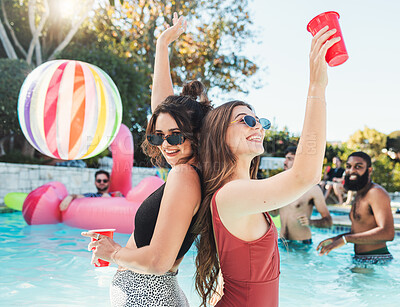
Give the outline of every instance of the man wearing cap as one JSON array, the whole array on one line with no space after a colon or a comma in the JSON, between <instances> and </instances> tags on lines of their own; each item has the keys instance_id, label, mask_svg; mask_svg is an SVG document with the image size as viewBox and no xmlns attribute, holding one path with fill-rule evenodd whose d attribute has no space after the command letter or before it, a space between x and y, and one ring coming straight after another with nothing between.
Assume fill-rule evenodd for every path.
<instances>
[{"instance_id":1,"label":"man wearing cap","mask_svg":"<svg viewBox=\"0 0 400 307\"><path fill-rule=\"evenodd\" d=\"M394 240L394 223L390 203L390 197L385 189L371 180L372 169L370 156L363 152L354 152L347 158L345 173L345 182L344 186L347 190L356 191L356 197L351 208L350 217L352 223L350 232L339 235L325 240L320 243L317 248L320 255L326 255L334 249L338 248L348 243L353 243L355 253L354 260L369 263L379 263L384 262L393 258L386 246L386 242Z\"/></svg>"}]
</instances>

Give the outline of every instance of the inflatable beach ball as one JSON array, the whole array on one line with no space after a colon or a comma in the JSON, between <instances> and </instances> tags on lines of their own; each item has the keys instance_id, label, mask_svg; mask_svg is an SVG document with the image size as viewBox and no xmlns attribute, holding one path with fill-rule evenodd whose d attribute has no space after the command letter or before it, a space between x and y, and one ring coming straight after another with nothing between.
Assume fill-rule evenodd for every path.
<instances>
[{"instance_id":1,"label":"inflatable beach ball","mask_svg":"<svg viewBox=\"0 0 400 307\"><path fill-rule=\"evenodd\" d=\"M122 118L122 108L121 99L117 87L108 75L98 67L87 63L70 60L57 60L47 62L39 66L28 75L21 88L18 103L18 115L21 128L26 138L35 149L48 156L60 159L69 160L90 158L98 154L108 147L118 132Z\"/></svg>"}]
</instances>

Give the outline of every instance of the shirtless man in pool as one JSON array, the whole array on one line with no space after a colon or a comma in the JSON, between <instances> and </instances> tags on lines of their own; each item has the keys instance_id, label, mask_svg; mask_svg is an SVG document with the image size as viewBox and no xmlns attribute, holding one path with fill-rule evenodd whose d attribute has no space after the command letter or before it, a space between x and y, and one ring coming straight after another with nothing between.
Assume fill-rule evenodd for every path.
<instances>
[{"instance_id":1,"label":"shirtless man in pool","mask_svg":"<svg viewBox=\"0 0 400 307\"><path fill-rule=\"evenodd\" d=\"M281 222L281 236L289 242L292 242L304 244L312 244L310 226L322 228L328 228L332 226L332 219L326 205L324 196L319 185L316 185L297 200L284 207L280 208L279 210ZM293 146L287 148L285 157L284 168L286 170L290 169L293 165L295 155L297 148ZM321 219L310 219L314 206L321 216Z\"/></svg>"},{"instance_id":2,"label":"shirtless man in pool","mask_svg":"<svg viewBox=\"0 0 400 307\"><path fill-rule=\"evenodd\" d=\"M365 152L354 152L348 158L345 171L345 182L344 186L347 190L356 191L356 197L351 209L350 216L352 224L351 231L325 240L320 243L317 248L320 255L329 254L329 252L348 243L354 243L355 260L371 263L375 263L389 260L393 258L386 246L386 242L394 240L394 223L390 203L390 198L385 189L371 180L372 167L371 166L371 158Z\"/></svg>"}]
</instances>

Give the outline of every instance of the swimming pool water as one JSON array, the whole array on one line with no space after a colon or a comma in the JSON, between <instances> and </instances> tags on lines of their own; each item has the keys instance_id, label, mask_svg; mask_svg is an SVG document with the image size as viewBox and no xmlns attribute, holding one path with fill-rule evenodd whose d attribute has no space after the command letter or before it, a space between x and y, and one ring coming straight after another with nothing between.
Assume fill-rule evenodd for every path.
<instances>
[{"instance_id":1,"label":"swimming pool water","mask_svg":"<svg viewBox=\"0 0 400 307\"><path fill-rule=\"evenodd\" d=\"M90 264L91 253L86 250L88 239L79 236L82 229L71 228L62 224L50 225L28 226L19 213L0 214L0 306L109 306L109 285L117 267L95 268ZM280 293L280 306L381 306L399 306L400 298L400 239L397 235L393 242L387 244L395 259L387 265L371 265L365 266L354 264L352 260L352 244L333 251L329 256L319 257L314 249L320 241L333 235L332 231L313 229L313 245L311 249L280 246L281 266ZM192 306L199 306L199 300L194 290L193 281L195 251L193 247L186 256L181 265L178 279ZM130 235L115 234L115 240L121 244L125 244Z\"/></svg>"}]
</instances>

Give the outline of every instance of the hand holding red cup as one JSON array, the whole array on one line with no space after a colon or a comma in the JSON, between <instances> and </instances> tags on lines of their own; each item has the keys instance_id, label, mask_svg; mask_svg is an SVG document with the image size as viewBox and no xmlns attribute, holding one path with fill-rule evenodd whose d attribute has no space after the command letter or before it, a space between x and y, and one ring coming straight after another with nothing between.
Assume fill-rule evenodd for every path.
<instances>
[{"instance_id":1,"label":"hand holding red cup","mask_svg":"<svg viewBox=\"0 0 400 307\"><path fill-rule=\"evenodd\" d=\"M114 244L120 246L112 240L115 229L97 229L95 230L90 230L87 232L83 232L82 235L91 238L91 242L88 246L89 250L93 251L93 255L92 262L96 267L105 267L109 266L109 262L104 260L100 259L100 257L107 259L106 254L110 254L115 250ZM109 253L109 249L112 251Z\"/></svg>"},{"instance_id":2,"label":"hand holding red cup","mask_svg":"<svg viewBox=\"0 0 400 307\"><path fill-rule=\"evenodd\" d=\"M336 33L329 38L330 39L337 37L341 37L341 40L328 49L325 59L330 67L337 66L345 62L349 57L345 46L341 29L339 23L339 13L332 11L331 11L320 14L312 19L307 25L307 29L313 36L324 27L327 26L331 29L337 29Z\"/></svg>"}]
</instances>

